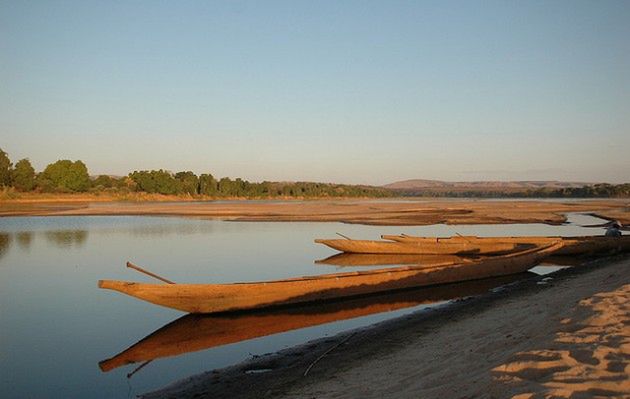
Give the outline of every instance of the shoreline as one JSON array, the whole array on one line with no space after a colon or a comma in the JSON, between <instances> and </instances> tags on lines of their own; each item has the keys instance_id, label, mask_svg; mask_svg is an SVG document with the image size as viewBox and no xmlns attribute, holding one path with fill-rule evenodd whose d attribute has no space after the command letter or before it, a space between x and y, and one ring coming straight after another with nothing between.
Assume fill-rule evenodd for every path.
<instances>
[{"instance_id":1,"label":"shoreline","mask_svg":"<svg viewBox=\"0 0 630 399\"><path fill-rule=\"evenodd\" d=\"M486 294L457 301L451 304L313 341L224 368L193 376L142 396L146 398L226 397L249 399L262 397L289 398L333 397L338 398L369 397L387 398L410 397L436 398L453 397L537 397L552 392L560 397L568 397L573 393L630 395L630 381L624 373L630 366L628 312L630 305L630 256L617 256L612 258L595 260L580 266L561 270L550 275L523 280ZM615 364L601 371L592 359L604 356L615 358ZM584 304L601 301L606 299L601 316ZM587 330L591 341L571 336ZM619 309L613 316L605 313L616 304ZM603 389L598 381L603 378L609 384ZM591 372L590 379L583 375L584 368ZM598 352L603 346L607 350L603 356Z\"/></svg>"},{"instance_id":2,"label":"shoreline","mask_svg":"<svg viewBox=\"0 0 630 399\"><path fill-rule=\"evenodd\" d=\"M573 212L587 212L609 220L619 220L623 225L630 224L630 200L587 200L583 201L481 200L455 199L402 201L393 199L347 199L330 200L276 200L260 202L250 200L207 202L183 201L135 202L103 201L99 202L81 201L44 201L40 202L10 201L0 202L0 217L15 216L171 216L227 220L231 221L322 222L338 222L354 224L393 226L415 226L437 224L487 224L540 223L558 225L566 222L565 214Z\"/></svg>"}]
</instances>

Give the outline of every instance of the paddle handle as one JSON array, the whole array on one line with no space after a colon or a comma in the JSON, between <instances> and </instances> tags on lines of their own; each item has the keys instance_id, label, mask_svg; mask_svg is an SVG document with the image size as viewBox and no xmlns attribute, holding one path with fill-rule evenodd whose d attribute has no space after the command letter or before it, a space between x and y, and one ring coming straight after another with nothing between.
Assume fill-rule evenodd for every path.
<instances>
[{"instance_id":1,"label":"paddle handle","mask_svg":"<svg viewBox=\"0 0 630 399\"><path fill-rule=\"evenodd\" d=\"M349 237L337 232L336 234L348 240L353 240L350 238Z\"/></svg>"}]
</instances>

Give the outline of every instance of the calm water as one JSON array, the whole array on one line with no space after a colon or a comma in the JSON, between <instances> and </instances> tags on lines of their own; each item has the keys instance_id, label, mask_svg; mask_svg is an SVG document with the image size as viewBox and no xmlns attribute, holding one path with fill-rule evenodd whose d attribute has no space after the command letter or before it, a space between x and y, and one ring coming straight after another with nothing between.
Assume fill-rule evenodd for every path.
<instances>
[{"instance_id":1,"label":"calm water","mask_svg":"<svg viewBox=\"0 0 630 399\"><path fill-rule=\"evenodd\" d=\"M312 242L314 238L335 237L335 231L354 238L377 239L381 234L454 235L570 235L599 234L604 230L580 228L579 224L597 223L600 219L579 215L571 215L572 224L563 226L527 225L393 227L348 225L336 223L252 223L197 220L161 217L50 217L0 218L0 396L10 398L129 397L158 388L189 375L233 364L252 356L264 354L321 337L415 311L429 305L420 303L416 306L284 332L178 356L159 359L146 366L130 379L126 377L138 364L121 367L105 373L99 369L98 362L113 356L164 325L183 315L179 312L144 303L111 291L99 290L96 285L98 279L114 279L149 281L147 277L124 267L127 259L177 282L216 282L250 281L339 271L334 266L314 265L314 260L328 257L335 252Z\"/></svg>"}]
</instances>

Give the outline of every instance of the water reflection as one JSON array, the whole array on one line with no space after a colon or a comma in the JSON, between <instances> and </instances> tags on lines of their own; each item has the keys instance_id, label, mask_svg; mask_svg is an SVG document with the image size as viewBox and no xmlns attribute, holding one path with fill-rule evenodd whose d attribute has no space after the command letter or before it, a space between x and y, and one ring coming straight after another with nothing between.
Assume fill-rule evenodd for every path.
<instances>
[{"instance_id":1,"label":"water reflection","mask_svg":"<svg viewBox=\"0 0 630 399\"><path fill-rule=\"evenodd\" d=\"M185 236L203 233L204 234L212 233L214 229L214 225L211 223L206 224L162 224L147 226L133 227L129 229L129 233L134 236L145 237L162 237L172 235Z\"/></svg>"},{"instance_id":2,"label":"water reflection","mask_svg":"<svg viewBox=\"0 0 630 399\"><path fill-rule=\"evenodd\" d=\"M47 241L53 244L58 247L63 248L81 247L85 242L87 238L88 234L88 230L58 230L54 231L48 231L44 232Z\"/></svg>"},{"instance_id":3,"label":"water reflection","mask_svg":"<svg viewBox=\"0 0 630 399\"><path fill-rule=\"evenodd\" d=\"M48 231L44 232L44 236L48 242L49 242L60 248L79 248L86 242L88 234L88 230L57 230L55 231ZM2 258L9 250L15 240L20 249L25 251L29 251L33 242L34 234L32 231L20 231L13 234L0 232L0 258Z\"/></svg>"},{"instance_id":4,"label":"water reflection","mask_svg":"<svg viewBox=\"0 0 630 399\"><path fill-rule=\"evenodd\" d=\"M11 240L11 236L8 234L4 233L0 233L0 258L1 258L5 255L8 250L10 246Z\"/></svg>"},{"instance_id":5,"label":"water reflection","mask_svg":"<svg viewBox=\"0 0 630 399\"><path fill-rule=\"evenodd\" d=\"M283 332L349 319L423 305L434 304L463 297L482 294L493 288L535 275L531 273L520 274L454 284L394 292L395 293L365 296L357 298L277 309L210 315L188 314L162 327L113 357L98 363L101 370L106 372L125 365L185 354Z\"/></svg>"},{"instance_id":6,"label":"water reflection","mask_svg":"<svg viewBox=\"0 0 630 399\"><path fill-rule=\"evenodd\" d=\"M17 243L21 249L28 250L30 247L33 239L33 235L32 232L24 231L16 234Z\"/></svg>"}]
</instances>

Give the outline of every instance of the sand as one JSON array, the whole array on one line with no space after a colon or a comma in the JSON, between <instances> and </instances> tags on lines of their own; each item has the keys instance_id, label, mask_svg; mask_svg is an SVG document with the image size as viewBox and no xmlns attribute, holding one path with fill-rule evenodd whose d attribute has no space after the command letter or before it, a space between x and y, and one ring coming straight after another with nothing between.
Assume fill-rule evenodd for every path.
<instances>
[{"instance_id":1,"label":"sand","mask_svg":"<svg viewBox=\"0 0 630 399\"><path fill-rule=\"evenodd\" d=\"M540 392L557 397L581 396L585 397L600 396L630 395L630 284L626 284L613 291L599 293L589 298L581 300L573 310L571 316L562 320L551 345L517 353L506 363L494 368L493 371L498 379L523 391L518 397L522 399L535 397Z\"/></svg>"},{"instance_id":2,"label":"sand","mask_svg":"<svg viewBox=\"0 0 630 399\"><path fill-rule=\"evenodd\" d=\"M0 202L0 216L140 215L177 216L219 219L235 221L295 221L338 222L374 225L426 225L442 223L449 224L481 224L536 223L560 224L566 221L565 213L574 212L592 212L604 218L620 220L624 224L630 224L630 200L551 201L497 200L446 199L434 200L360 200L340 199L334 200L298 201L163 202L85 202L16 200Z\"/></svg>"},{"instance_id":3,"label":"sand","mask_svg":"<svg viewBox=\"0 0 630 399\"><path fill-rule=\"evenodd\" d=\"M505 289L459 302L436 310L421 312L366 328L323 339L223 369L195 376L147 396L151 398L223 397L238 398L498 398L559 398L630 397L630 257L617 257L563 270L550 277L540 277L517 283ZM264 373L251 373L246 371L272 369Z\"/></svg>"}]
</instances>

